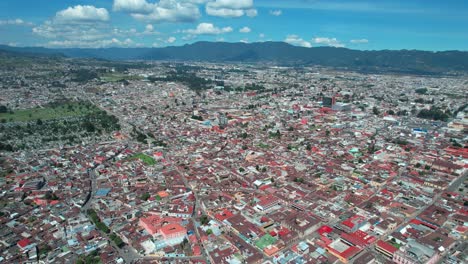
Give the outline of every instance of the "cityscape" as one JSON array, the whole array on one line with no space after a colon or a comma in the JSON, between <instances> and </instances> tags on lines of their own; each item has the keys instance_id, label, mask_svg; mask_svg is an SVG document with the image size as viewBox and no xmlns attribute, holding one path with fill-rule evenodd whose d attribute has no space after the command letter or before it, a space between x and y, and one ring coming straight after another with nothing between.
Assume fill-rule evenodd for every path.
<instances>
[{"instance_id":1,"label":"cityscape","mask_svg":"<svg viewBox=\"0 0 468 264\"><path fill-rule=\"evenodd\" d=\"M468 143L468 51L371 51L338 46L314 47L279 40L247 43L220 43L206 40L174 47L66 46L0 45L0 263L149 263L274 264L339 263L460 264L468 262ZM231 11L240 9L247 20L258 15L281 16L289 9L270 10L262 5L256 9L252 1L238 1ZM206 4L206 15L220 14L232 0L180 1L179 8ZM113 4L115 12L131 7L117 0ZM153 3L144 0L132 2L159 7L164 1ZM102 10L95 14L106 17Z\"/></svg>"}]
</instances>

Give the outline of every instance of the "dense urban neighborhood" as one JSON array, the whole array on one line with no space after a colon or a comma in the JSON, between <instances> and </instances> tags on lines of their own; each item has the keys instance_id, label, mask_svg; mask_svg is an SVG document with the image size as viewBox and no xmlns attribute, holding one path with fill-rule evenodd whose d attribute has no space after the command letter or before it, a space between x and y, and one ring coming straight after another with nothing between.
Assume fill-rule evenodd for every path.
<instances>
[{"instance_id":1,"label":"dense urban neighborhood","mask_svg":"<svg viewBox=\"0 0 468 264\"><path fill-rule=\"evenodd\" d=\"M468 78L464 75L400 75L389 73L365 73L321 67L285 67L267 64L180 62L111 62L103 60L40 57L35 60L12 58L0 64L0 263L205 263L220 264L261 263L265 264L308 263L430 263L459 264L468 262L468 147Z\"/></svg>"}]
</instances>

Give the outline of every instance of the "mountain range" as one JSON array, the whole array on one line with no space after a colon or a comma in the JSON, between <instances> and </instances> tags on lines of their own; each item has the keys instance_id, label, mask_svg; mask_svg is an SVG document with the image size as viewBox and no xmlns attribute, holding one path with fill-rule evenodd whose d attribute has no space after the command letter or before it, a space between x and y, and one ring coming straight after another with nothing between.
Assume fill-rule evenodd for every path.
<instances>
[{"instance_id":1,"label":"mountain range","mask_svg":"<svg viewBox=\"0 0 468 264\"><path fill-rule=\"evenodd\" d=\"M252 63L270 63L288 66L321 66L368 72L388 72L418 74L443 74L468 73L468 51L443 51L437 52L413 50L390 50L370 51L354 50L345 48L325 47L318 47L308 48L295 46L282 42L235 43L217 42L197 42L192 44L159 48L67 48L53 49L37 47L15 47L0 45L0 50L8 51L16 53L43 55L61 55L73 58L92 58L110 60L144 60L167 61L235 62Z\"/></svg>"}]
</instances>

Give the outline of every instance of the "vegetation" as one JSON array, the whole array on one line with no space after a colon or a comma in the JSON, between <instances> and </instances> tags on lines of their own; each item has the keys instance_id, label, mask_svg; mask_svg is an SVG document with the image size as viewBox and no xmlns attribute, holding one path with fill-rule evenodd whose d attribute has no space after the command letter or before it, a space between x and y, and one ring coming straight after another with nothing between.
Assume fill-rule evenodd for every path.
<instances>
[{"instance_id":1,"label":"vegetation","mask_svg":"<svg viewBox=\"0 0 468 264\"><path fill-rule=\"evenodd\" d=\"M0 105L0 113L7 113L8 112L8 108L6 106L2 105Z\"/></svg>"},{"instance_id":2,"label":"vegetation","mask_svg":"<svg viewBox=\"0 0 468 264\"><path fill-rule=\"evenodd\" d=\"M104 82L119 82L128 83L129 80L143 80L144 78L140 76L134 75L130 75L122 73L115 72L113 73L105 73L100 76L100 80Z\"/></svg>"},{"instance_id":3,"label":"vegetation","mask_svg":"<svg viewBox=\"0 0 468 264\"><path fill-rule=\"evenodd\" d=\"M76 262L76 264L100 264L102 263L100 258L99 256L99 252L100 251L96 250L85 256L80 256Z\"/></svg>"},{"instance_id":4,"label":"vegetation","mask_svg":"<svg viewBox=\"0 0 468 264\"><path fill-rule=\"evenodd\" d=\"M60 118L64 118L81 117L99 112L101 110L90 103L81 101L79 102L59 102L51 103L42 107L33 108L29 109L15 110L13 113L3 112L0 111L0 119L5 119L9 122L25 122L41 120L42 122L45 121Z\"/></svg>"},{"instance_id":5,"label":"vegetation","mask_svg":"<svg viewBox=\"0 0 468 264\"><path fill-rule=\"evenodd\" d=\"M415 92L418 94L426 94L428 90L427 88L418 88L420 89L416 89Z\"/></svg>"},{"instance_id":6,"label":"vegetation","mask_svg":"<svg viewBox=\"0 0 468 264\"><path fill-rule=\"evenodd\" d=\"M141 195L140 199L146 201L150 198L150 194L147 192L145 193L142 195Z\"/></svg>"},{"instance_id":7,"label":"vegetation","mask_svg":"<svg viewBox=\"0 0 468 264\"><path fill-rule=\"evenodd\" d=\"M279 130L275 131L277 132L270 132L269 135L270 138L275 138L279 139L281 138L281 134Z\"/></svg>"},{"instance_id":8,"label":"vegetation","mask_svg":"<svg viewBox=\"0 0 468 264\"><path fill-rule=\"evenodd\" d=\"M148 166L152 166L156 164L156 160L153 158L147 155L142 153L139 153L134 155L129 158L130 160L135 159L140 159L144 164Z\"/></svg>"},{"instance_id":9,"label":"vegetation","mask_svg":"<svg viewBox=\"0 0 468 264\"><path fill-rule=\"evenodd\" d=\"M208 224L209 220L209 219L207 215L202 215L199 220L202 225L204 225Z\"/></svg>"},{"instance_id":10,"label":"vegetation","mask_svg":"<svg viewBox=\"0 0 468 264\"><path fill-rule=\"evenodd\" d=\"M108 237L115 243L115 244L117 247L121 248L126 244L123 241L117 234L113 233Z\"/></svg>"},{"instance_id":11,"label":"vegetation","mask_svg":"<svg viewBox=\"0 0 468 264\"><path fill-rule=\"evenodd\" d=\"M302 178L296 177L296 179L295 177L293 181L299 183L304 183L304 179Z\"/></svg>"},{"instance_id":12,"label":"vegetation","mask_svg":"<svg viewBox=\"0 0 468 264\"><path fill-rule=\"evenodd\" d=\"M374 106L372 110L373 114L375 115L379 115L380 113L379 109L378 108Z\"/></svg>"},{"instance_id":13,"label":"vegetation","mask_svg":"<svg viewBox=\"0 0 468 264\"><path fill-rule=\"evenodd\" d=\"M451 116L450 112L445 112L440 109L436 107L432 107L431 109L423 109L418 113L417 117L425 119L438 120L446 122L449 118Z\"/></svg>"},{"instance_id":14,"label":"vegetation","mask_svg":"<svg viewBox=\"0 0 468 264\"><path fill-rule=\"evenodd\" d=\"M156 77L152 76L148 77L148 80L152 82L160 81L163 82L179 82L184 84L188 86L190 89L195 90L205 90L211 88L212 82L212 81L201 78L192 73L182 72L173 72L168 75L169 76L163 77Z\"/></svg>"},{"instance_id":15,"label":"vegetation","mask_svg":"<svg viewBox=\"0 0 468 264\"><path fill-rule=\"evenodd\" d=\"M17 110L12 113L0 113L0 117L3 121L0 124L0 150L13 151L21 149L26 149L42 147L46 144L53 145L54 142L59 142L70 145L78 143L84 138L91 139L101 138L102 136L106 136L113 131L120 130L119 120L115 117L87 102L76 102L67 101L61 102L51 103L40 108L27 109Z\"/></svg>"},{"instance_id":16,"label":"vegetation","mask_svg":"<svg viewBox=\"0 0 468 264\"><path fill-rule=\"evenodd\" d=\"M110 229L103 223L101 221L96 212L92 209L88 209L87 214L88 212L88 215L91 220L96 226L99 230L107 234L110 233Z\"/></svg>"},{"instance_id":17,"label":"vegetation","mask_svg":"<svg viewBox=\"0 0 468 264\"><path fill-rule=\"evenodd\" d=\"M192 115L191 118L195 120L202 121L203 121L203 117L195 115Z\"/></svg>"},{"instance_id":18,"label":"vegetation","mask_svg":"<svg viewBox=\"0 0 468 264\"><path fill-rule=\"evenodd\" d=\"M79 69L71 72L74 77L73 79L72 77L72 81L83 83L89 82L90 81L99 77L97 73L94 71L86 69Z\"/></svg>"}]
</instances>

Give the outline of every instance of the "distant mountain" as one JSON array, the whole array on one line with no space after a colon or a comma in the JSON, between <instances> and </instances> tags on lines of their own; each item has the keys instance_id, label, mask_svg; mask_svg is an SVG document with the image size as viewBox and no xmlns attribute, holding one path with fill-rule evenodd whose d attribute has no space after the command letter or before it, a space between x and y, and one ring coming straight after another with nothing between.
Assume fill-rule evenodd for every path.
<instances>
[{"instance_id":1,"label":"distant mountain","mask_svg":"<svg viewBox=\"0 0 468 264\"><path fill-rule=\"evenodd\" d=\"M397 50L363 51L344 48L322 47L308 48L293 46L283 42L239 43L211 42L196 42L196 43L175 47L153 48L110 48L88 49L71 48L67 49L51 49L30 47L24 48L5 46L0 46L0 50L6 50L16 52L25 52L29 53L55 55L62 54L69 57L78 58L94 58L112 60L162 60L185 61L228 62L244 62L253 63L262 62L296 66L305 65L315 65L370 72L395 72L419 74L433 74L463 72L468 74L468 52L456 51L449 51L435 52L412 50Z\"/></svg>"}]
</instances>

